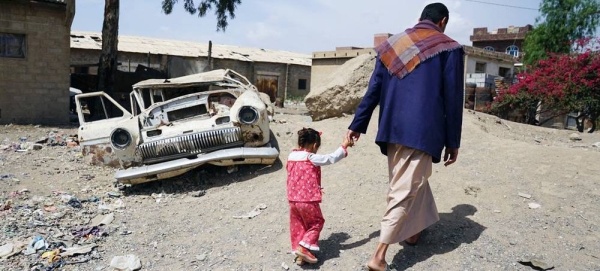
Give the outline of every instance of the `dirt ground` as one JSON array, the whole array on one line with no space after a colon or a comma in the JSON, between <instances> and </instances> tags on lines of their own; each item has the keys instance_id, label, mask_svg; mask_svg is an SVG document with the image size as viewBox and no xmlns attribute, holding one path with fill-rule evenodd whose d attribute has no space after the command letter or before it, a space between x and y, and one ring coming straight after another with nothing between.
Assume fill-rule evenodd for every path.
<instances>
[{"instance_id":1,"label":"dirt ground","mask_svg":"<svg viewBox=\"0 0 600 271\"><path fill-rule=\"evenodd\" d=\"M22 242L29 243L36 235L45 238L51 246L62 243L67 246L92 243L99 245L91 252L63 259L64 266L55 270L111 270L108 265L114 256L134 254L141 260L143 270L284 270L283 263L291 270L303 270L292 262L288 231L288 209L285 190L286 158L296 141L296 131L305 126L323 131L322 153L332 151L339 145L352 116L313 122L304 115L277 115L271 126L281 149L280 160L273 166L240 166L238 172L228 173L226 168L210 167L201 168L177 178L119 189L113 184L114 169L85 165L77 148L62 146L45 146L41 149L24 152L0 151L0 204L6 207L0 213L0 244ZM574 132L547 129L503 121L491 116L465 111L462 146L457 164L446 168L439 164L435 164L431 183L441 220L427 230L416 247L392 244L387 259L393 270L534 270L518 262L537 258L559 270L600 270L600 148L592 145L600 140L600 134L581 134L582 140L574 142L568 136ZM387 185L387 161L374 143L377 127L375 114L368 132L350 152L349 157L337 164L323 168L324 199L322 206L326 224L320 238L319 264L303 269L338 270L362 270L378 241L379 222L384 210ZM0 145L7 145L24 137L33 142L53 131L75 135L75 127L13 126L0 126ZM0 270L41 270L50 263L40 258L43 250L28 256L18 254L0 261ZM90 219L105 213L114 213L115 221L101 228L109 235L78 238L71 233L79 226L89 226ZM233 217L248 213L260 204L267 205L263 212L251 219L237 219ZM82 201L82 208L70 207L68 194ZM113 210L100 210L99 206L112 206ZM538 203L540 208L530 208L530 203ZM519 193L529 194L531 198L521 197Z\"/></svg>"}]
</instances>

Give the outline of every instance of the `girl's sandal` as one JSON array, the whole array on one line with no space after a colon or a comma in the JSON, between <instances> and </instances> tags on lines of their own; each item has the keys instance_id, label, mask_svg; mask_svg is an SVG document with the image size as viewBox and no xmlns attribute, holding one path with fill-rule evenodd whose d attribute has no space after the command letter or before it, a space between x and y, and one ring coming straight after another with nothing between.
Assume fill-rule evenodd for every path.
<instances>
[{"instance_id":1,"label":"girl's sandal","mask_svg":"<svg viewBox=\"0 0 600 271\"><path fill-rule=\"evenodd\" d=\"M295 264L298 264L296 265L301 266L305 264L305 263L301 257L297 256L296 256L294 260Z\"/></svg>"}]
</instances>

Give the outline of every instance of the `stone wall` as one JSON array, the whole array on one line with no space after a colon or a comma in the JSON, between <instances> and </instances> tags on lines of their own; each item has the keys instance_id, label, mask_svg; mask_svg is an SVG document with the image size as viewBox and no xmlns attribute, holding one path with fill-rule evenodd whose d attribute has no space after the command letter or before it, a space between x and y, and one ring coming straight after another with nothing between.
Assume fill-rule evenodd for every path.
<instances>
[{"instance_id":1,"label":"stone wall","mask_svg":"<svg viewBox=\"0 0 600 271\"><path fill-rule=\"evenodd\" d=\"M63 124L69 122L69 93L70 79L69 75L70 31L72 17L68 16L66 4L56 4L30 1L1 1L0 6L0 33L24 34L26 41L25 58L8 58L0 57L0 123L39 124Z\"/></svg>"}]
</instances>

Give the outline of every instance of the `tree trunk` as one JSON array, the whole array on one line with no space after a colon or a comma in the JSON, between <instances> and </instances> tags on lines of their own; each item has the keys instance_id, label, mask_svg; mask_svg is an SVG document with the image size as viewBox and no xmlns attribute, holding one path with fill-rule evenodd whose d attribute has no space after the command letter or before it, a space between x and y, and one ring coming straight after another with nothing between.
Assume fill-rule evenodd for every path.
<instances>
[{"instance_id":1,"label":"tree trunk","mask_svg":"<svg viewBox=\"0 0 600 271\"><path fill-rule=\"evenodd\" d=\"M103 91L112 97L115 91L115 81L117 68L118 36L119 12L119 0L105 0L105 6L104 19L102 31L102 52L100 56L98 74L98 78L97 91Z\"/></svg>"}]
</instances>

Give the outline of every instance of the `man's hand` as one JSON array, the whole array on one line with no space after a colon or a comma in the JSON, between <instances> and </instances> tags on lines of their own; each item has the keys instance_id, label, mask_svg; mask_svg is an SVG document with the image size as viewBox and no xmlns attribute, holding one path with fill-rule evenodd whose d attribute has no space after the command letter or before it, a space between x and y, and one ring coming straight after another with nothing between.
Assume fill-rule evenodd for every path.
<instances>
[{"instance_id":1,"label":"man's hand","mask_svg":"<svg viewBox=\"0 0 600 271\"><path fill-rule=\"evenodd\" d=\"M346 133L345 139L349 141L353 144L358 141L360 137L360 133L350 130L348 130L347 135Z\"/></svg>"},{"instance_id":2,"label":"man's hand","mask_svg":"<svg viewBox=\"0 0 600 271\"><path fill-rule=\"evenodd\" d=\"M444 160L444 166L448 166L456 162L457 160L459 149L457 148L447 148L445 149Z\"/></svg>"}]
</instances>

